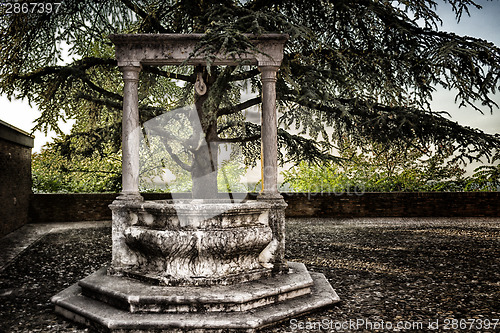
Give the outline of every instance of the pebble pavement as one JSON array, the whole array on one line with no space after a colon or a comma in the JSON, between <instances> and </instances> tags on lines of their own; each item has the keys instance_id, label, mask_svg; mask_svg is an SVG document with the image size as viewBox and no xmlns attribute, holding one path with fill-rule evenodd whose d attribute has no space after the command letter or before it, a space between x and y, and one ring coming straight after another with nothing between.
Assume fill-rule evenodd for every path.
<instances>
[{"instance_id":1,"label":"pebble pavement","mask_svg":"<svg viewBox=\"0 0 500 333\"><path fill-rule=\"evenodd\" d=\"M500 332L500 218L372 218L358 219L296 218L287 220L287 259L305 263L309 270L324 273L342 300L333 307L288 321L262 331L270 332ZM62 224L28 225L0 240L0 332L90 332L87 328L67 321L55 314L50 299L55 294L108 263L111 255L111 231L109 222L84 222Z\"/></svg>"}]
</instances>

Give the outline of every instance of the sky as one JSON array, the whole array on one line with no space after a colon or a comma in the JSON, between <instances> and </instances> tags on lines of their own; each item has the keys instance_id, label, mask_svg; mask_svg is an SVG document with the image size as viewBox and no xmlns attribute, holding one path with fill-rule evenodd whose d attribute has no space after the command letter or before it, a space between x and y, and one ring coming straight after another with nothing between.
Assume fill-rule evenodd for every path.
<instances>
[{"instance_id":1,"label":"sky","mask_svg":"<svg viewBox=\"0 0 500 333\"><path fill-rule=\"evenodd\" d=\"M471 17L464 15L458 25L449 7L443 4L438 6L438 13L444 22L440 30L455 32L460 35L467 35L488 40L500 46L500 19L500 0L487 1L483 0L477 0L484 8L480 10L471 9ZM500 109L495 109L492 115L488 109L484 109L484 115L469 108L459 108L454 102L455 93L440 89L433 95L432 108L436 110L443 110L449 112L454 120L464 125L478 128L488 133L500 133ZM31 108L27 101L15 100L10 101L4 96L0 96L0 119L31 134L35 119L39 117L40 113L34 104ZM45 134L37 131L33 133L35 137L35 146L32 152L39 152L44 144L52 140L55 133L51 132ZM59 125L66 134L70 131L73 121L69 120ZM500 92L492 98L500 105Z\"/></svg>"},{"instance_id":2,"label":"sky","mask_svg":"<svg viewBox=\"0 0 500 333\"><path fill-rule=\"evenodd\" d=\"M463 15L461 21L457 23L452 12L449 10L449 6L438 6L438 13L443 20L443 24L440 30L448 31L452 31L460 35L466 35L487 40L494 43L495 45L500 46L500 0L495 0L491 1L479 0L483 8L479 10L474 8L470 10L470 17ZM493 116L488 108L483 108L484 115L469 108L458 108L458 105L454 103L455 93L442 89L438 89L433 95L432 108L436 110L441 110L448 111L451 115L453 120L457 121L461 124L478 128L490 134L500 133L500 109L493 109ZM493 100L500 106L500 92L494 96Z\"/></svg>"}]
</instances>

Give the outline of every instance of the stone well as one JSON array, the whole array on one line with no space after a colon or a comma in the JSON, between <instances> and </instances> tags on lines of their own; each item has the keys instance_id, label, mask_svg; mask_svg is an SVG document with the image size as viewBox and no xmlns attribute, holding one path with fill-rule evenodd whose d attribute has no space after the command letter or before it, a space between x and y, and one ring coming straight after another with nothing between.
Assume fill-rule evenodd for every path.
<instances>
[{"instance_id":1,"label":"stone well","mask_svg":"<svg viewBox=\"0 0 500 333\"><path fill-rule=\"evenodd\" d=\"M262 75L262 124L263 190L256 200L240 201L208 199L182 199L158 201L144 201L138 190L140 129L138 105L138 78L142 65L200 65L205 61L203 56L190 57L203 35L145 34L109 36L116 46L116 56L124 78L124 93L122 135L122 177L123 189L120 195L110 206L113 213L112 239L113 243L111 266L103 268L53 297L56 311L67 318L106 332L171 332L240 331L251 332L276 323L338 302L339 298L322 274L308 272L303 264L285 261L285 203L277 188L277 126L275 85L277 72L281 63L286 35L273 34L250 36L258 52L241 55L246 64L257 65ZM217 55L212 65L233 65L239 60Z\"/></svg>"},{"instance_id":2,"label":"stone well","mask_svg":"<svg viewBox=\"0 0 500 333\"><path fill-rule=\"evenodd\" d=\"M254 280L271 275L273 265L265 250L271 243L273 237L268 218L271 205L266 202L253 200L240 203L232 203L226 200L207 200L186 199L182 200L149 201L129 203L117 200L110 206L113 212L113 254L111 274L129 276L158 285L177 286L223 285Z\"/></svg>"}]
</instances>

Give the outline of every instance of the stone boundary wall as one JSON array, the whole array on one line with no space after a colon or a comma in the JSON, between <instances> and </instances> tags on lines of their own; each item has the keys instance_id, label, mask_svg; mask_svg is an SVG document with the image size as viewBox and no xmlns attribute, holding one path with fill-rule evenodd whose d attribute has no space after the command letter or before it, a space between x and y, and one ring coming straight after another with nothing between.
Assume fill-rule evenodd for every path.
<instances>
[{"instance_id":1,"label":"stone boundary wall","mask_svg":"<svg viewBox=\"0 0 500 333\"><path fill-rule=\"evenodd\" d=\"M295 195L289 196L285 198L290 208L286 213L288 217L305 217L309 216L322 217L340 217L344 218L353 217L500 217L500 192L379 192L369 192L362 195L322 195L318 193Z\"/></svg>"},{"instance_id":2,"label":"stone boundary wall","mask_svg":"<svg viewBox=\"0 0 500 333\"><path fill-rule=\"evenodd\" d=\"M283 195L288 205L286 212L286 217L337 217L341 218L358 217L500 217L500 192L421 192L417 193L399 192L389 192L387 193L366 193L362 195L308 193L284 193ZM108 206L116 197L116 193L93 193L91 194L34 194L31 199L29 214L31 223L89 221L111 220L111 212ZM170 199L171 195L167 193L144 193L145 200L153 200ZM255 193L248 196L255 199Z\"/></svg>"}]
</instances>

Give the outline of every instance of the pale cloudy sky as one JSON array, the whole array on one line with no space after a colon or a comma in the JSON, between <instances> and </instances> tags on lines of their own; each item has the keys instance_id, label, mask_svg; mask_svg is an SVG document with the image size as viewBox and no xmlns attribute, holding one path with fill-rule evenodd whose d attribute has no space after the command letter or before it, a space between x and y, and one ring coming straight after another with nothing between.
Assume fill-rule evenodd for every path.
<instances>
[{"instance_id":1,"label":"pale cloudy sky","mask_svg":"<svg viewBox=\"0 0 500 333\"><path fill-rule=\"evenodd\" d=\"M477 1L484 7L480 10L474 9L470 11L471 16L464 15L458 24L448 6L441 5L438 9L439 14L443 20L443 25L440 30L449 31L453 31L460 35L466 35L487 40L494 43L495 45L500 46L500 0L495 0L489 1L483 0L479 0ZM441 89L435 92L432 104L433 109L447 111L451 114L453 119L464 125L479 128L488 133L500 133L500 109L495 109L492 115L487 107L483 109L484 115L469 108L459 108L454 102L455 94ZM492 99L500 106L500 91Z\"/></svg>"},{"instance_id":2,"label":"pale cloudy sky","mask_svg":"<svg viewBox=\"0 0 500 333\"><path fill-rule=\"evenodd\" d=\"M444 22L441 30L449 31L453 31L461 35L467 35L482 38L500 45L500 38L499 34L500 28L500 0L487 1L485 0L478 0L484 8L481 10L471 10L471 18L465 15L458 25L454 19L454 16L448 8L441 4L438 11ZM452 118L462 124L479 128L489 133L500 133L500 110L494 110L493 115L490 114L489 110L485 109L483 115L469 108L459 108L454 102L454 96L453 92L438 90L434 95L434 99L432 105L434 109L448 111L452 116ZM40 114L36 106L30 107L27 101L14 100L9 102L5 96L0 96L0 119L13 125L27 132L31 132L34 125L34 121ZM48 133L48 136L40 132L35 132L35 146L34 151L39 151L46 142L50 141L54 133ZM61 124L61 128L68 133L73 122L69 120L66 124ZM500 93L493 97L495 101L500 105Z\"/></svg>"}]
</instances>

